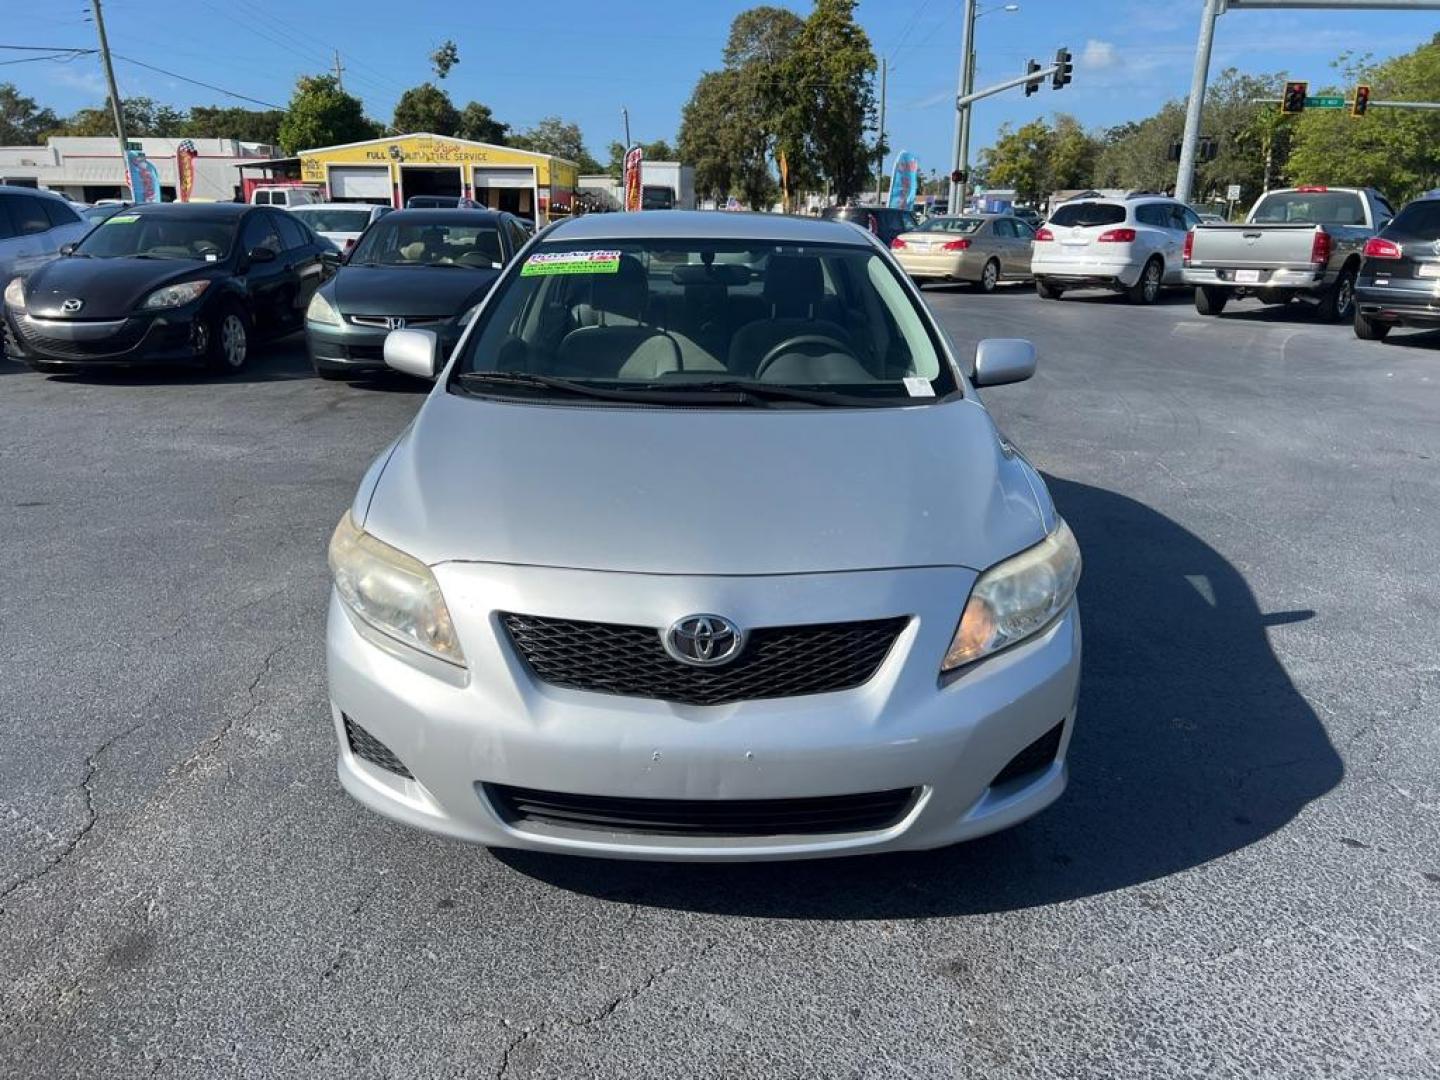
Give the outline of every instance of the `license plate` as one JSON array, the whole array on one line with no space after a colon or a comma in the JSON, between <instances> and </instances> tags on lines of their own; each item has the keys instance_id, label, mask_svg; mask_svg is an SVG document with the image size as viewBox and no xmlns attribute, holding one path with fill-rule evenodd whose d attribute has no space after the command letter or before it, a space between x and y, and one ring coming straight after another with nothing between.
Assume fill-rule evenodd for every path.
<instances>
[{"instance_id":1,"label":"license plate","mask_svg":"<svg viewBox=\"0 0 1440 1080\"><path fill-rule=\"evenodd\" d=\"M1259 282L1260 278L1260 271L1252 269L1247 271L1242 269L1235 272L1235 279L1236 283L1245 284L1254 284Z\"/></svg>"},{"instance_id":2,"label":"license plate","mask_svg":"<svg viewBox=\"0 0 1440 1080\"><path fill-rule=\"evenodd\" d=\"M930 252L932 245L929 243L914 243L913 246L916 252L925 253Z\"/></svg>"},{"instance_id":3,"label":"license plate","mask_svg":"<svg viewBox=\"0 0 1440 1080\"><path fill-rule=\"evenodd\" d=\"M1417 265L1417 276L1427 278L1440 278L1440 263L1422 263Z\"/></svg>"}]
</instances>

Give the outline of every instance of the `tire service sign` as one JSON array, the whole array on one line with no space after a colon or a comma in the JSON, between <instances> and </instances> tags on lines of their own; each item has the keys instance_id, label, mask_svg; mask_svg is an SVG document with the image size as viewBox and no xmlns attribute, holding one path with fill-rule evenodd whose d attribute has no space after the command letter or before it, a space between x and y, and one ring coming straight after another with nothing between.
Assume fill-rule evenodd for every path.
<instances>
[{"instance_id":1,"label":"tire service sign","mask_svg":"<svg viewBox=\"0 0 1440 1080\"><path fill-rule=\"evenodd\" d=\"M642 204L642 172L643 152L638 144L631 147L626 153L623 163L623 180L624 210L628 212L640 211Z\"/></svg>"}]
</instances>

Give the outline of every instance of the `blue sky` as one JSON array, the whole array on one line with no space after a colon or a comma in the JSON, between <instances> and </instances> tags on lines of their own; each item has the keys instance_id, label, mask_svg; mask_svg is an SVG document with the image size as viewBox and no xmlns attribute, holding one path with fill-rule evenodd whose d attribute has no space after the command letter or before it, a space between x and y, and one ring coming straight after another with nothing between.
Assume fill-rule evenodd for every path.
<instances>
[{"instance_id":1,"label":"blue sky","mask_svg":"<svg viewBox=\"0 0 1440 1080\"><path fill-rule=\"evenodd\" d=\"M326 68L338 48L346 66L346 88L361 95L371 116L388 120L400 91L429 77L426 55L447 36L457 41L462 61L445 84L458 106L475 97L517 128L554 113L580 123L590 150L603 160L609 140L621 138L621 106L628 106L636 139L674 138L681 108L701 70L717 68L730 19L752 4L731 0L548 0L540 4L453 0L105 0L107 28L114 51L266 102L286 103L297 75ZM1016 89L976 106L975 151L1007 120L1018 123L1058 110L1074 113L1088 126L1107 126L1144 115L1187 90L1202 0L1020 0L1019 12L992 11L978 20L977 84L982 86L1020 73L1028 56L1044 61L1063 43L1077 57L1074 83L1059 93L1046 89L1027 99ZM887 123L893 147L918 153L923 168L945 167L950 153L961 0L861 0L857 16L891 69ZM1284 71L1320 84L1335 76L1329 62L1346 49L1386 56L1410 50L1440 27L1436 13L1234 11L1221 18L1213 72L1230 64L1252 71ZM93 46L96 39L85 0L11 1L0 27L0 45ZM0 66L0 78L63 113L103 101L103 82L94 56L65 63L49 61ZM121 61L116 66L122 94L148 96L173 104L242 104ZM804 14L809 0L786 4ZM999 9L1005 0L986 0L984 6Z\"/></svg>"}]
</instances>

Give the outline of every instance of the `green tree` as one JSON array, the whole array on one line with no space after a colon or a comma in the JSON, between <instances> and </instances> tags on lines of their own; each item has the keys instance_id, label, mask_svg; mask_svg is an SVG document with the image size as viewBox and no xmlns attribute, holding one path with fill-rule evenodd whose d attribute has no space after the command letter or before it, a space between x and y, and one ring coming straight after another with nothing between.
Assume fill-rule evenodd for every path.
<instances>
[{"instance_id":1,"label":"green tree","mask_svg":"<svg viewBox=\"0 0 1440 1080\"><path fill-rule=\"evenodd\" d=\"M471 101L461 110L455 133L461 138L498 145L505 145L510 131L509 125L495 119L489 107L477 101Z\"/></svg>"},{"instance_id":2,"label":"green tree","mask_svg":"<svg viewBox=\"0 0 1440 1080\"><path fill-rule=\"evenodd\" d=\"M456 109L447 93L430 82L426 82L403 93L397 103L392 122L393 131L400 134L420 132L449 136L458 133L461 121L461 113Z\"/></svg>"},{"instance_id":3,"label":"green tree","mask_svg":"<svg viewBox=\"0 0 1440 1080\"><path fill-rule=\"evenodd\" d=\"M762 159L772 159L779 174L782 204L788 210L795 190L816 182L818 174L806 137L807 129L803 103L797 100L789 83L792 62L806 22L789 9L765 5L740 13L732 22L723 55L727 69L736 72L734 108L737 112L736 121L745 123ZM759 175L751 175L751 186L771 188ZM741 152L748 158L757 151L745 147Z\"/></svg>"},{"instance_id":4,"label":"green tree","mask_svg":"<svg viewBox=\"0 0 1440 1080\"><path fill-rule=\"evenodd\" d=\"M1357 119L1341 111L1307 111L1292 121L1294 143L1286 168L1289 182L1378 187L1393 201L1402 201L1440 183L1440 112L1378 108ZM1411 101L1440 101L1440 33L1430 40L1411 52L1378 64L1365 57L1342 56L1336 63L1343 73L1346 90L1361 81L1371 85L1373 99ZM1325 92L1343 92L1339 86Z\"/></svg>"},{"instance_id":5,"label":"green tree","mask_svg":"<svg viewBox=\"0 0 1440 1080\"><path fill-rule=\"evenodd\" d=\"M458 49L454 41L447 38L429 57L432 68L437 78L443 80L460 61Z\"/></svg>"},{"instance_id":6,"label":"green tree","mask_svg":"<svg viewBox=\"0 0 1440 1080\"><path fill-rule=\"evenodd\" d=\"M683 109L679 138L680 159L695 166L697 194L720 201L735 193L747 205L758 210L772 205L777 188L769 166L769 141L759 126L759 103L743 88L741 71L731 68L703 74Z\"/></svg>"},{"instance_id":7,"label":"green tree","mask_svg":"<svg viewBox=\"0 0 1440 1080\"><path fill-rule=\"evenodd\" d=\"M1046 194L1055 190L1077 188L1092 185L1100 149L1100 141L1085 130L1076 118L1067 114L1056 114L1050 136L1043 180Z\"/></svg>"},{"instance_id":8,"label":"green tree","mask_svg":"<svg viewBox=\"0 0 1440 1080\"><path fill-rule=\"evenodd\" d=\"M122 110L128 139L154 136L171 137L180 135L186 120L185 114L169 106L159 104L149 97L133 97L124 100ZM53 133L59 135L96 137L116 134L108 96L101 107L82 109L60 123Z\"/></svg>"},{"instance_id":9,"label":"green tree","mask_svg":"<svg viewBox=\"0 0 1440 1080\"><path fill-rule=\"evenodd\" d=\"M57 127L58 121L55 113L48 108L41 108L34 99L21 95L14 84L4 82L0 87L0 145L13 146L39 145L45 135Z\"/></svg>"},{"instance_id":10,"label":"green tree","mask_svg":"<svg viewBox=\"0 0 1440 1080\"><path fill-rule=\"evenodd\" d=\"M1021 200L1038 201L1051 193L1049 160L1055 136L1045 119L1036 119L1014 130L1008 122L1000 126L994 145L983 150L981 154L982 167L986 170L991 185L1000 188L1013 188Z\"/></svg>"},{"instance_id":11,"label":"green tree","mask_svg":"<svg viewBox=\"0 0 1440 1080\"><path fill-rule=\"evenodd\" d=\"M332 74L300 77L279 132L281 144L285 152L294 154L300 150L359 141L376 137L383 131L380 125L365 117L360 99L343 92Z\"/></svg>"},{"instance_id":12,"label":"green tree","mask_svg":"<svg viewBox=\"0 0 1440 1080\"><path fill-rule=\"evenodd\" d=\"M196 106L191 108L178 134L192 138L212 138L259 142L275 145L280 143L279 130L286 114L280 110L253 110L242 108L214 106Z\"/></svg>"},{"instance_id":13,"label":"green tree","mask_svg":"<svg viewBox=\"0 0 1440 1080\"><path fill-rule=\"evenodd\" d=\"M814 9L805 21L782 65L790 97L781 127L781 142L804 144L822 176L841 199L857 194L869 180L873 152L866 133L874 129L874 76L876 60L867 35L854 19L855 0L815 0Z\"/></svg>"},{"instance_id":14,"label":"green tree","mask_svg":"<svg viewBox=\"0 0 1440 1080\"><path fill-rule=\"evenodd\" d=\"M666 140L662 139L652 142L639 144L645 161L676 161L680 155ZM607 172L612 176L619 178L623 171L623 162L627 149L620 141L612 141L608 146L609 158Z\"/></svg>"},{"instance_id":15,"label":"green tree","mask_svg":"<svg viewBox=\"0 0 1440 1080\"><path fill-rule=\"evenodd\" d=\"M603 168L584 146L582 134L578 125L574 123L568 123L558 116L548 116L539 121L534 127L518 133L512 137L510 144L518 148L544 153L563 158L578 163L581 173L592 174L602 172Z\"/></svg>"}]
</instances>

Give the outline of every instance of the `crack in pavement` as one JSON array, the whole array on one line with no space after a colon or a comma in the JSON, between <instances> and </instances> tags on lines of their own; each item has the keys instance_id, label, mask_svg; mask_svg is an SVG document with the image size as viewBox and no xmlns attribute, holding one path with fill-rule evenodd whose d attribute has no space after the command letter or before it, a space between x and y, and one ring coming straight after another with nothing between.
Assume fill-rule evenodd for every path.
<instances>
[{"instance_id":1,"label":"crack in pavement","mask_svg":"<svg viewBox=\"0 0 1440 1080\"><path fill-rule=\"evenodd\" d=\"M290 643L282 641L265 655L260 669L245 689L250 702L247 707L239 713L226 718L219 731L201 743L194 752L172 769L175 774L187 773L203 758L215 751L235 727L254 713L260 705L260 700L255 693L256 688L269 672L274 658Z\"/></svg>"},{"instance_id":2,"label":"crack in pavement","mask_svg":"<svg viewBox=\"0 0 1440 1080\"><path fill-rule=\"evenodd\" d=\"M541 1035L560 1029L581 1030L602 1023L617 1012L622 1006L633 1002L650 990L658 980L677 971L690 967L702 959L719 944L718 939L707 942L691 956L682 961L667 965L657 969L636 985L627 989L608 1002L594 1014L577 1018L565 1017L544 1021L532 1028L526 1029L504 1047L494 1080L505 1080L510 1070L512 1055L524 1044Z\"/></svg>"},{"instance_id":3,"label":"crack in pavement","mask_svg":"<svg viewBox=\"0 0 1440 1080\"><path fill-rule=\"evenodd\" d=\"M99 767L99 759L117 742L140 728L143 724L138 722L108 738L87 757L80 783L84 814L84 820L74 836L62 842L61 849L42 866L30 874L24 875L0 892L0 905L21 887L39 880L64 862L76 849L97 823L99 815L94 803L93 782ZM4 912L4 908L0 907L0 913Z\"/></svg>"}]
</instances>

